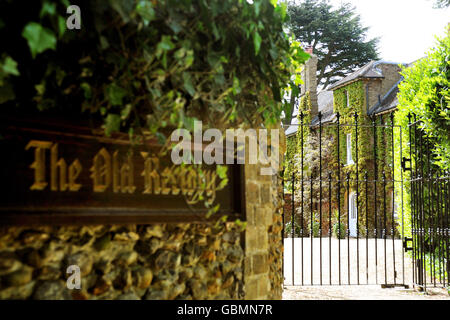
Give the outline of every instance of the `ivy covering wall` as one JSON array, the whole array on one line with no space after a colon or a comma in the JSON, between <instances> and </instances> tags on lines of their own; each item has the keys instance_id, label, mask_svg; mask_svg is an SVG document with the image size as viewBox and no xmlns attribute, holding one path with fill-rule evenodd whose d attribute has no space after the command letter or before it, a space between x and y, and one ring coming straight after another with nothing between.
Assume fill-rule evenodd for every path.
<instances>
[{"instance_id":1,"label":"ivy covering wall","mask_svg":"<svg viewBox=\"0 0 450 320\"><path fill-rule=\"evenodd\" d=\"M375 227L375 209L377 216L378 224L377 228L382 230L384 222L384 216L386 212L387 229L391 229L392 213L392 192L393 188L392 177L392 122L386 120L386 116L381 116L374 118L367 116L365 84L364 79L349 84L334 91L334 110L340 114L340 123L344 125L341 131L340 140L340 159L343 166L341 179L345 180L348 173L350 177L350 188L356 192L357 180L359 185L358 209L360 225L365 229L366 223L366 209L369 220L368 226L369 230ZM351 133L352 158L355 163L351 165L346 164L347 156L346 135ZM356 136L355 122L355 111L357 113L358 133ZM347 92L349 96L349 106L347 106ZM375 183L377 191L377 195L375 200ZM366 172L368 182L366 187ZM358 168L359 175L355 176ZM374 143L376 143L375 150L374 154ZM386 191L386 203L384 197Z\"/></svg>"},{"instance_id":2,"label":"ivy covering wall","mask_svg":"<svg viewBox=\"0 0 450 320\"><path fill-rule=\"evenodd\" d=\"M383 229L384 221L384 214L386 214L386 226L389 231L392 225L392 193L393 187L398 188L392 182L392 122L389 116L372 118L367 115L366 103L365 82L361 80L349 84L334 91L334 112L340 114L339 143L339 152L337 146L338 130L336 124L326 124L321 127L317 126L313 127L309 126L311 122L309 115L310 106L309 93L300 100L299 111L304 113L303 123L309 125L303 126L303 149L301 138L301 130L298 131L296 136L290 137L290 150L286 160L294 163L288 165L289 170L285 175L285 179L292 179L292 169L296 174L295 198L298 203L297 208L297 220L303 218L303 224L307 230L311 230L311 211L314 215L312 225L319 224L320 204L322 208L322 233L326 232L330 227L336 227L338 216L338 198L340 198L341 225L347 222L347 200L350 193L358 191L359 232L363 237L366 233L366 212L368 219L367 228L372 231L375 227L375 210L377 210L377 230ZM347 164L347 134L351 134L352 156L354 164ZM376 137L376 168L377 174L375 177L374 130L374 120ZM302 174L304 179L308 181L312 177L313 183L301 183ZM357 112L358 131L356 135L355 118ZM330 211L332 216L332 226L328 225ZM331 175L331 195L329 185L330 173ZM303 150L303 167L300 159ZM375 199L375 183L378 191ZM320 185L320 177L322 181L322 195ZM347 93L349 97L349 104L347 107ZM297 142L297 148L292 147ZM287 193L291 190L290 184ZM356 177L357 169L359 173Z\"/></svg>"}]
</instances>

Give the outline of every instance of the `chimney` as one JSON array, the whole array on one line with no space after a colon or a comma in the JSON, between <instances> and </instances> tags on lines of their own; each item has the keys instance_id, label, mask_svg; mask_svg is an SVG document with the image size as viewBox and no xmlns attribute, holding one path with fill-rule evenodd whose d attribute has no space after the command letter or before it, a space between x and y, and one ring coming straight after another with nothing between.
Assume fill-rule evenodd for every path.
<instances>
[{"instance_id":1,"label":"chimney","mask_svg":"<svg viewBox=\"0 0 450 320\"><path fill-rule=\"evenodd\" d=\"M318 114L317 87L317 68L318 58L313 54L313 50L311 46L310 46L305 49L305 52L309 53L311 56L305 64L304 70L302 72L302 77L303 83L301 86L301 96L309 92L311 101L311 120Z\"/></svg>"}]
</instances>

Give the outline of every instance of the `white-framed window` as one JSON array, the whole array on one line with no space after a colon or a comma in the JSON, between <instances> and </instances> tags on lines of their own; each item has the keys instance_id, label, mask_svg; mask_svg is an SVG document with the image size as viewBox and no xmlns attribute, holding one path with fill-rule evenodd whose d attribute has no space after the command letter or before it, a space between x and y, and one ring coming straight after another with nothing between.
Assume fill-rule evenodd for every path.
<instances>
[{"instance_id":1,"label":"white-framed window","mask_svg":"<svg viewBox=\"0 0 450 320\"><path fill-rule=\"evenodd\" d=\"M349 107L350 107L350 99L348 90L345 90L346 98L346 106Z\"/></svg>"},{"instance_id":2,"label":"white-framed window","mask_svg":"<svg viewBox=\"0 0 450 320\"><path fill-rule=\"evenodd\" d=\"M347 164L349 165L354 163L353 159L352 158L352 149L351 134L347 134L346 138L347 156Z\"/></svg>"},{"instance_id":3,"label":"white-framed window","mask_svg":"<svg viewBox=\"0 0 450 320\"><path fill-rule=\"evenodd\" d=\"M351 199L350 206L351 204L350 211L350 218L354 220L358 219L357 218L357 197L356 193L352 193L350 199Z\"/></svg>"}]
</instances>

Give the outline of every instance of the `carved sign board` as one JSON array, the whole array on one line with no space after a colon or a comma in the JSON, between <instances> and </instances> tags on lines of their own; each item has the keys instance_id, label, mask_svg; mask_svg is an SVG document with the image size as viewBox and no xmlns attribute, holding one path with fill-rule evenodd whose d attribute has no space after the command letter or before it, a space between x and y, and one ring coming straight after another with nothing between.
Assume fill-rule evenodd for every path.
<instances>
[{"instance_id":1,"label":"carved sign board","mask_svg":"<svg viewBox=\"0 0 450 320\"><path fill-rule=\"evenodd\" d=\"M202 166L202 175L190 165L181 166L172 164L170 154L159 158L159 148L148 144L132 145L127 137L114 139L94 134L88 126L77 126L54 120L20 120L2 117L0 123L1 172L0 177L0 223L21 224L103 224L126 223L179 222L196 222L205 221L206 215L205 201L220 205L220 211L213 215L213 219L225 215L243 219L242 166L234 165L228 166L228 184L224 189L216 190L220 180L217 175L215 166Z\"/></svg>"}]
</instances>

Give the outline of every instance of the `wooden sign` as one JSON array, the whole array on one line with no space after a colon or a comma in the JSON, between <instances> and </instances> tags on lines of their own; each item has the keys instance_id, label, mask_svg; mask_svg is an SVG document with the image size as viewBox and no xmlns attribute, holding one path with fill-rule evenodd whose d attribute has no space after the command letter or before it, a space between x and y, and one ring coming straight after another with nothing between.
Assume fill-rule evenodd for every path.
<instances>
[{"instance_id":1,"label":"wooden sign","mask_svg":"<svg viewBox=\"0 0 450 320\"><path fill-rule=\"evenodd\" d=\"M243 171L241 165L228 165L228 186L221 190L216 190L220 180L217 175L215 166L203 166L201 174L191 166L174 165L170 159L170 153L164 157L158 156L160 148L155 145L146 144L132 145L127 136L123 137L106 138L102 133L97 134L84 123L78 126L69 121L50 119L34 119L20 120L1 116L0 121L0 147L2 151L0 158L0 222L14 224L96 224L174 222L196 222L205 221L207 211L203 201L220 205L220 211L212 216L216 218L225 215L242 219L244 210L242 185Z\"/></svg>"}]
</instances>

